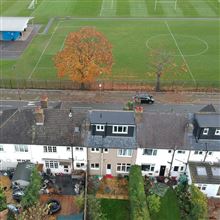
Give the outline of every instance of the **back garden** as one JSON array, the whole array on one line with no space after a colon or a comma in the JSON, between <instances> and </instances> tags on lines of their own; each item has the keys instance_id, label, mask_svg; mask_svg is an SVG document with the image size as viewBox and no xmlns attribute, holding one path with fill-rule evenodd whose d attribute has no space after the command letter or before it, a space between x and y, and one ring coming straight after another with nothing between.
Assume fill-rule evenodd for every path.
<instances>
[{"instance_id":1,"label":"back garden","mask_svg":"<svg viewBox=\"0 0 220 220\"><path fill-rule=\"evenodd\" d=\"M151 219L152 220L169 220L192 219L206 219L207 215L207 201L203 194L194 186L189 186L185 177L180 178L179 182L170 178L160 178L142 177L140 167L135 165L131 169L129 177L113 177L109 176L101 178L97 177L90 177L88 184L88 211L89 219L96 219L97 215L102 217L97 219L108 220L122 220L127 219L134 220L138 219L145 220Z\"/></svg>"}]
</instances>

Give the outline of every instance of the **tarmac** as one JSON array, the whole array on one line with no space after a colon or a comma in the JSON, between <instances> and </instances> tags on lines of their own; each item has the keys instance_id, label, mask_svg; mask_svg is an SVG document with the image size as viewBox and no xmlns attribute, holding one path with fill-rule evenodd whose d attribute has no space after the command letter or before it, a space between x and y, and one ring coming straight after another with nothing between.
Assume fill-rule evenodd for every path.
<instances>
[{"instance_id":1,"label":"tarmac","mask_svg":"<svg viewBox=\"0 0 220 220\"><path fill-rule=\"evenodd\" d=\"M132 97L138 92L130 91L102 91L74 90L41 90L31 89L27 90L15 89L0 89L0 100L24 100L28 101L33 100L31 101L37 100L36 101L40 100L42 95L46 95L50 101L63 101L61 102L69 101L73 102L94 103L113 103L111 104L125 103L132 99ZM163 103L170 104L174 103L185 104L214 104L220 105L220 93L195 92L152 92L149 94L153 95L154 99L159 103Z\"/></svg>"}]
</instances>

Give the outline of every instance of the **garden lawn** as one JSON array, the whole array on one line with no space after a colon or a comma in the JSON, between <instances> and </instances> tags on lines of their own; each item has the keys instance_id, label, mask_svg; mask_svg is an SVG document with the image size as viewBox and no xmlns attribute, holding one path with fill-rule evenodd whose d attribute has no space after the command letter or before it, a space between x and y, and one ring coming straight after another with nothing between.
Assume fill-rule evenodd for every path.
<instances>
[{"instance_id":1,"label":"garden lawn","mask_svg":"<svg viewBox=\"0 0 220 220\"><path fill-rule=\"evenodd\" d=\"M106 214L107 220L129 220L129 201L125 200L106 199L100 199L101 206L102 208L102 212Z\"/></svg>"},{"instance_id":2,"label":"garden lawn","mask_svg":"<svg viewBox=\"0 0 220 220\"><path fill-rule=\"evenodd\" d=\"M161 198L161 205L159 213L155 214L156 215L151 215L151 219L154 220L180 220L180 211L178 205L177 198L175 192L172 188L169 188L164 196L164 197Z\"/></svg>"}]
</instances>

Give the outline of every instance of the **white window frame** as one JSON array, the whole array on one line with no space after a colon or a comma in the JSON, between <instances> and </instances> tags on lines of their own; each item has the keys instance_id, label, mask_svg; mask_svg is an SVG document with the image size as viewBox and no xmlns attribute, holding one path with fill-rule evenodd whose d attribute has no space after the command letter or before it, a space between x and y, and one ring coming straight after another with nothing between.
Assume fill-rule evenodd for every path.
<instances>
[{"instance_id":1,"label":"white window frame","mask_svg":"<svg viewBox=\"0 0 220 220\"><path fill-rule=\"evenodd\" d=\"M105 131L105 126L102 124L96 124L96 131L102 131L100 132Z\"/></svg>"},{"instance_id":2,"label":"white window frame","mask_svg":"<svg viewBox=\"0 0 220 220\"><path fill-rule=\"evenodd\" d=\"M0 152L3 152L4 150L4 149L3 145L0 145Z\"/></svg>"},{"instance_id":3,"label":"white window frame","mask_svg":"<svg viewBox=\"0 0 220 220\"><path fill-rule=\"evenodd\" d=\"M107 148L103 148L103 153L109 153L109 149Z\"/></svg>"},{"instance_id":4,"label":"white window frame","mask_svg":"<svg viewBox=\"0 0 220 220\"><path fill-rule=\"evenodd\" d=\"M179 172L180 168L180 166L175 166L174 165L173 170L173 172ZM176 171L175 169L174 171L175 167L179 167L178 168Z\"/></svg>"},{"instance_id":5,"label":"white window frame","mask_svg":"<svg viewBox=\"0 0 220 220\"><path fill-rule=\"evenodd\" d=\"M129 173L130 167L131 169L131 164L125 163L117 163L116 168L116 172L119 173Z\"/></svg>"},{"instance_id":6,"label":"white window frame","mask_svg":"<svg viewBox=\"0 0 220 220\"><path fill-rule=\"evenodd\" d=\"M143 170L141 169L141 171L146 172L154 172L155 170L155 164L141 164L141 167L142 169L142 166L149 166L149 170Z\"/></svg>"},{"instance_id":7,"label":"white window frame","mask_svg":"<svg viewBox=\"0 0 220 220\"><path fill-rule=\"evenodd\" d=\"M13 145L15 146L15 150L16 152L20 152L25 153L29 151L28 148L28 146L26 145Z\"/></svg>"},{"instance_id":8,"label":"white window frame","mask_svg":"<svg viewBox=\"0 0 220 220\"><path fill-rule=\"evenodd\" d=\"M51 169L58 169L59 168L59 164L58 161L48 160L46 160L45 163L45 167Z\"/></svg>"},{"instance_id":9,"label":"white window frame","mask_svg":"<svg viewBox=\"0 0 220 220\"><path fill-rule=\"evenodd\" d=\"M72 149L70 147L66 147L66 151L70 151Z\"/></svg>"},{"instance_id":10,"label":"white window frame","mask_svg":"<svg viewBox=\"0 0 220 220\"><path fill-rule=\"evenodd\" d=\"M100 152L100 148L92 148L89 150L93 153L99 153Z\"/></svg>"},{"instance_id":11,"label":"white window frame","mask_svg":"<svg viewBox=\"0 0 220 220\"><path fill-rule=\"evenodd\" d=\"M209 129L210 128L204 128L203 131L203 135L208 135Z\"/></svg>"},{"instance_id":12,"label":"white window frame","mask_svg":"<svg viewBox=\"0 0 220 220\"><path fill-rule=\"evenodd\" d=\"M91 163L90 165L90 169L93 170L99 170L100 168L100 164L98 163ZM96 166L97 164L98 166L99 167Z\"/></svg>"},{"instance_id":13,"label":"white window frame","mask_svg":"<svg viewBox=\"0 0 220 220\"><path fill-rule=\"evenodd\" d=\"M77 162L76 164L76 168L80 168L85 167L85 163L83 163Z\"/></svg>"},{"instance_id":14,"label":"white window frame","mask_svg":"<svg viewBox=\"0 0 220 220\"><path fill-rule=\"evenodd\" d=\"M220 129L216 129L215 131L215 135L220 136Z\"/></svg>"},{"instance_id":15,"label":"white window frame","mask_svg":"<svg viewBox=\"0 0 220 220\"><path fill-rule=\"evenodd\" d=\"M112 128L112 133L115 134L128 134L128 126L126 125L113 125ZM122 130L120 132L119 130L120 126Z\"/></svg>"},{"instance_id":16,"label":"white window frame","mask_svg":"<svg viewBox=\"0 0 220 220\"><path fill-rule=\"evenodd\" d=\"M75 147L75 151L83 151L84 150L83 147Z\"/></svg>"},{"instance_id":17,"label":"white window frame","mask_svg":"<svg viewBox=\"0 0 220 220\"><path fill-rule=\"evenodd\" d=\"M52 146L47 145L43 146L44 153L57 153L57 146Z\"/></svg>"},{"instance_id":18,"label":"white window frame","mask_svg":"<svg viewBox=\"0 0 220 220\"><path fill-rule=\"evenodd\" d=\"M30 160L28 159L17 159L18 164L19 163L26 162L30 162Z\"/></svg>"},{"instance_id":19,"label":"white window frame","mask_svg":"<svg viewBox=\"0 0 220 220\"><path fill-rule=\"evenodd\" d=\"M117 152L117 156L120 157L132 157L133 151L132 149L118 149Z\"/></svg>"},{"instance_id":20,"label":"white window frame","mask_svg":"<svg viewBox=\"0 0 220 220\"><path fill-rule=\"evenodd\" d=\"M185 154L185 151L183 150L178 150L177 153L180 154Z\"/></svg>"},{"instance_id":21,"label":"white window frame","mask_svg":"<svg viewBox=\"0 0 220 220\"><path fill-rule=\"evenodd\" d=\"M146 156L156 156L157 154L157 149L149 148L145 148L144 147L143 152L142 154ZM145 149L147 151L151 151L151 154L145 154Z\"/></svg>"}]
</instances>

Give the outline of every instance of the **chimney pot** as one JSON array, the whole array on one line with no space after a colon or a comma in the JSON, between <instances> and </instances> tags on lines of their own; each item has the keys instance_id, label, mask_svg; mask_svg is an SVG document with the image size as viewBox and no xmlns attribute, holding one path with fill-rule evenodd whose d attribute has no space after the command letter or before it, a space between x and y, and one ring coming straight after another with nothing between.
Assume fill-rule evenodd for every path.
<instances>
[{"instance_id":1,"label":"chimney pot","mask_svg":"<svg viewBox=\"0 0 220 220\"><path fill-rule=\"evenodd\" d=\"M41 108L47 108L48 106L48 99L47 95L42 95L41 98L40 102L41 104Z\"/></svg>"},{"instance_id":2,"label":"chimney pot","mask_svg":"<svg viewBox=\"0 0 220 220\"><path fill-rule=\"evenodd\" d=\"M36 125L43 125L44 123L44 113L42 108L38 107L35 109L35 117Z\"/></svg>"}]
</instances>

